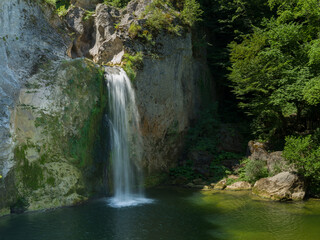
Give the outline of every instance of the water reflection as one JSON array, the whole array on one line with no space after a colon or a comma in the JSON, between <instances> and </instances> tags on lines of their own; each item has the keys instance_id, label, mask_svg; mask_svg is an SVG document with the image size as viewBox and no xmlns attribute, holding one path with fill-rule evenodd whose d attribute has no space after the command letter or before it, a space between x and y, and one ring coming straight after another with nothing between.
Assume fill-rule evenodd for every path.
<instances>
[{"instance_id":1,"label":"water reflection","mask_svg":"<svg viewBox=\"0 0 320 240\"><path fill-rule=\"evenodd\" d=\"M224 239L257 240L271 240L275 239L288 240L296 239L303 240L312 240L319 239L320 233L319 223L320 219L320 201L312 201L296 203L281 203L257 200L248 193L238 192L193 192L183 189L159 189L149 192L148 197L157 200L152 204L122 208L110 208L104 199L96 200L81 206L69 208L63 208L50 211L16 215L0 218L0 240L7 240L126 240L172 240L220 240Z\"/></svg>"},{"instance_id":2,"label":"water reflection","mask_svg":"<svg viewBox=\"0 0 320 240\"><path fill-rule=\"evenodd\" d=\"M263 240L278 239L286 240L299 239L299 240L318 239L314 236L320 236L320 229L310 222L313 217L319 224L320 220L320 202L314 201L285 203L266 201L260 199L253 196L247 192L217 192L205 192L196 194L191 197L190 201L202 208L210 210L212 214L206 218L211 223L214 228L218 227L224 231L218 232L214 229L210 231L211 235L220 239L242 239L246 240L255 239Z\"/></svg>"}]
</instances>

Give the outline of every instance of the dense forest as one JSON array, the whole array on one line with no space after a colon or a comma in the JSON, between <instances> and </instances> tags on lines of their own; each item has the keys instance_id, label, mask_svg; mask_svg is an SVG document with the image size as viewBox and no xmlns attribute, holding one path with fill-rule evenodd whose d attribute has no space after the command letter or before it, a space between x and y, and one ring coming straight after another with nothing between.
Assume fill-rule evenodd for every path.
<instances>
[{"instance_id":1,"label":"dense forest","mask_svg":"<svg viewBox=\"0 0 320 240\"><path fill-rule=\"evenodd\" d=\"M237 105L240 110L246 114L246 118L250 123L250 133L252 138L266 143L269 150L283 150L283 156L297 167L298 171L308 180L311 192L319 192L319 173L320 169L319 154L320 149L319 126L319 105L320 101L319 74L319 18L320 6L318 1L314 0L305 1L301 0L288 1L268 0L252 1L248 0L220 1L205 1L200 1L204 10L203 24L208 30L208 61L211 66L213 76L217 83L220 95L218 99L222 108L227 109L224 105ZM235 98L227 97L230 90ZM222 109L221 114L225 114Z\"/></svg>"}]
</instances>

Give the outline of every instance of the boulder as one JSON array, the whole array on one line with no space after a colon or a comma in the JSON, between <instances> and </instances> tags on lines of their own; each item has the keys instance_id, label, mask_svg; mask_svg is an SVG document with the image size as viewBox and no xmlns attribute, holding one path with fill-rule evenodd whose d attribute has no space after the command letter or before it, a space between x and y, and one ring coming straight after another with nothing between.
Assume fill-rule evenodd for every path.
<instances>
[{"instance_id":1,"label":"boulder","mask_svg":"<svg viewBox=\"0 0 320 240\"><path fill-rule=\"evenodd\" d=\"M282 151L270 152L270 154L267 150L267 147L265 143L263 143L255 141L249 141L248 146L248 151L249 159L254 160L263 161L266 163L268 170L272 175L276 174L280 172L289 171L295 171L294 166L289 164L282 156Z\"/></svg>"},{"instance_id":2,"label":"boulder","mask_svg":"<svg viewBox=\"0 0 320 240\"><path fill-rule=\"evenodd\" d=\"M261 197L279 201L296 200L303 200L305 193L305 188L304 181L295 174L290 172L282 172L274 176L267 178L263 178L257 181L254 186L252 190L253 193Z\"/></svg>"},{"instance_id":3,"label":"boulder","mask_svg":"<svg viewBox=\"0 0 320 240\"><path fill-rule=\"evenodd\" d=\"M260 160L267 161L268 157L268 152L267 152L265 143L263 143L255 141L249 141L248 146L248 155L250 159L255 160Z\"/></svg>"},{"instance_id":4,"label":"boulder","mask_svg":"<svg viewBox=\"0 0 320 240\"><path fill-rule=\"evenodd\" d=\"M225 178L221 180L216 184L214 185L214 189L217 190L222 190L226 188L227 179Z\"/></svg>"},{"instance_id":5,"label":"boulder","mask_svg":"<svg viewBox=\"0 0 320 240\"><path fill-rule=\"evenodd\" d=\"M232 190L236 191L241 190L248 190L252 189L252 187L250 183L245 181L238 181L240 182L236 182L231 185L227 186L226 189L227 190Z\"/></svg>"}]
</instances>

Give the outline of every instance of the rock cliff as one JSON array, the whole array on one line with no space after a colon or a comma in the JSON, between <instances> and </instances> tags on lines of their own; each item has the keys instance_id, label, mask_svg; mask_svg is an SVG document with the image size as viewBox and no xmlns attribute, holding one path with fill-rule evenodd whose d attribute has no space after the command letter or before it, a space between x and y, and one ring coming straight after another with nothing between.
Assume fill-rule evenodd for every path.
<instances>
[{"instance_id":1,"label":"rock cliff","mask_svg":"<svg viewBox=\"0 0 320 240\"><path fill-rule=\"evenodd\" d=\"M146 14L146 8L152 1L144 0L132 0L126 8L121 10L91 1L73 1L73 5L62 19L57 18L50 7L42 1L9 0L0 2L0 59L0 106L0 173L3 177L0 181L0 214L55 207L75 204L103 190L107 160L107 133L103 125L106 103L106 87L99 65L123 66L132 78L140 114L144 146L143 165L149 172L166 171L175 164L182 149L184 136L200 105L199 83L203 84L209 76L205 64L193 57L192 34L188 28L181 28L176 34L167 30L155 31L146 26L146 20L152 16ZM173 18L172 22L180 22Z\"/></svg>"}]
</instances>

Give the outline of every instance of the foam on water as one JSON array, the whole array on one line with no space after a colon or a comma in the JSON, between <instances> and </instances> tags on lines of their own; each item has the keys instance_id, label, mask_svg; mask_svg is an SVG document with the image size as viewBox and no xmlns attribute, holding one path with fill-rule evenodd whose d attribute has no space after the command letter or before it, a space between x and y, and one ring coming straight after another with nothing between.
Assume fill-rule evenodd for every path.
<instances>
[{"instance_id":1,"label":"foam on water","mask_svg":"<svg viewBox=\"0 0 320 240\"><path fill-rule=\"evenodd\" d=\"M139 205L150 204L154 202L154 200L138 196L131 196L131 198L129 199L119 200L121 199L115 198L114 197L109 199L108 200L108 205L114 208L131 207L137 206Z\"/></svg>"}]
</instances>

